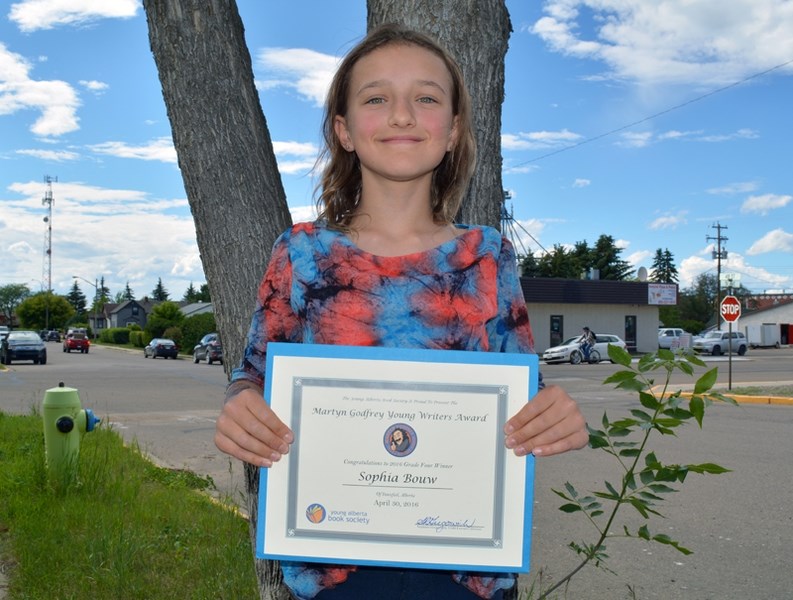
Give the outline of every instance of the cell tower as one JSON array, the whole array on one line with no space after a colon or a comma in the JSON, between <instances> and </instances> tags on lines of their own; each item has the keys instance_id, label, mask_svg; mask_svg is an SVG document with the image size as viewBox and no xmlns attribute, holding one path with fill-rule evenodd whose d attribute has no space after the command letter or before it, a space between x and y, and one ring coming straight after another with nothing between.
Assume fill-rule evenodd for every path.
<instances>
[{"instance_id":1,"label":"cell tower","mask_svg":"<svg viewBox=\"0 0 793 600\"><path fill-rule=\"evenodd\" d=\"M49 330L49 297L52 291L52 207L54 202L52 190L52 182L57 181L57 177L53 178L48 175L44 175L44 181L48 186L41 204L47 208L47 214L43 219L47 226L45 235L44 254L44 260L42 281L46 282L47 288L46 312L45 321L45 328Z\"/></svg>"},{"instance_id":2,"label":"cell tower","mask_svg":"<svg viewBox=\"0 0 793 600\"><path fill-rule=\"evenodd\" d=\"M512 207L508 209L506 205L507 200L511 199L513 194L508 190L504 190L500 216L501 232L505 236L510 240L514 248L519 262L529 254L530 250L525 243L526 238L530 238L542 250L544 254L548 252L519 222L515 220Z\"/></svg>"}]
</instances>

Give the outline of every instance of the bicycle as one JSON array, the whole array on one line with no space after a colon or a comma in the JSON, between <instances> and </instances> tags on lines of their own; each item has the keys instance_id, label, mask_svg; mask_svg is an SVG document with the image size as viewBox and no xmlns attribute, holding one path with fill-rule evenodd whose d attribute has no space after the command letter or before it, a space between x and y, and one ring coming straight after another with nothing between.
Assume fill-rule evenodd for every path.
<instances>
[{"instance_id":1,"label":"bicycle","mask_svg":"<svg viewBox=\"0 0 793 600\"><path fill-rule=\"evenodd\" d=\"M580 364L584 359L584 353L582 348L583 344L577 350L573 350L570 355L570 362L575 365ZM601 360L601 356L599 352L594 348L592 348L589 353L589 358L587 362L590 364L598 364Z\"/></svg>"}]
</instances>

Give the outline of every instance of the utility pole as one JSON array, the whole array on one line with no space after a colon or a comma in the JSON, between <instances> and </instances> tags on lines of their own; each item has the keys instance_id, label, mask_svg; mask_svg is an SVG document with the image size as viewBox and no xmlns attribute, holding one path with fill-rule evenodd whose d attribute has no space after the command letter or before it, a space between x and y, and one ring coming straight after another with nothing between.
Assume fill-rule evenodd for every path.
<instances>
[{"instance_id":1,"label":"utility pole","mask_svg":"<svg viewBox=\"0 0 793 600\"><path fill-rule=\"evenodd\" d=\"M711 227L717 230L717 237L706 236L706 241L716 241L716 250L712 252L713 259L717 260L717 276L716 280L717 286L717 290L715 302L716 328L719 329L721 324L720 301L721 303L721 263L722 259L726 260L728 256L727 250L722 248L722 242L726 242L728 238L722 235L722 230L726 230L728 226L723 226L718 222Z\"/></svg>"},{"instance_id":2,"label":"utility pole","mask_svg":"<svg viewBox=\"0 0 793 600\"><path fill-rule=\"evenodd\" d=\"M47 284L47 295L45 299L45 329L49 331L49 317L50 299L52 292L52 208L54 201L52 190L52 184L53 178L48 175L44 175L44 181L48 186L41 204L47 207L47 214L43 219L47 226L45 237L44 260L43 279ZM53 180L57 182L57 176Z\"/></svg>"}]
</instances>

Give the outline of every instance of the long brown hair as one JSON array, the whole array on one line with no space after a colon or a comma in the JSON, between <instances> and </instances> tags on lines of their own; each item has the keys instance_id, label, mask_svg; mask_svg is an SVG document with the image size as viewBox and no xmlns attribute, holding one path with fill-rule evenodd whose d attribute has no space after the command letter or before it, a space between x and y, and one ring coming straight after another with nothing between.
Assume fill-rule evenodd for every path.
<instances>
[{"instance_id":1,"label":"long brown hair","mask_svg":"<svg viewBox=\"0 0 793 600\"><path fill-rule=\"evenodd\" d=\"M460 67L447 51L427 35L392 24L387 24L374 29L346 55L333 78L326 101L322 129L325 145L317 163L325 163L318 189L317 207L320 219L326 220L329 226L343 230L348 230L360 198L361 188L361 175L357 154L344 150L335 132L334 122L335 116L347 116L349 89L352 70L359 60L375 50L391 44L413 45L430 51L442 59L452 78L452 112L457 121L457 142L434 171L431 186L431 208L435 223L451 223L458 211L474 169L476 149L472 123L471 102Z\"/></svg>"}]
</instances>

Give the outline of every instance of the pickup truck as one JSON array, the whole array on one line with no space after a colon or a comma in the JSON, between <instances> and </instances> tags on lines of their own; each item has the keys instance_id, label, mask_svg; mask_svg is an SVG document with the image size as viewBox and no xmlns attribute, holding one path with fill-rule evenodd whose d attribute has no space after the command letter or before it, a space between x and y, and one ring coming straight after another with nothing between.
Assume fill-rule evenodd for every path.
<instances>
[{"instance_id":1,"label":"pickup truck","mask_svg":"<svg viewBox=\"0 0 793 600\"><path fill-rule=\"evenodd\" d=\"M71 333L66 336L63 341L63 352L67 352L69 353L73 350L78 350L82 353L89 353L90 342L84 334L80 333Z\"/></svg>"}]
</instances>

